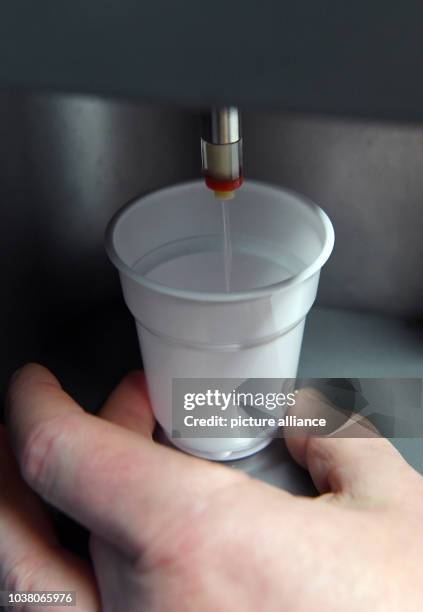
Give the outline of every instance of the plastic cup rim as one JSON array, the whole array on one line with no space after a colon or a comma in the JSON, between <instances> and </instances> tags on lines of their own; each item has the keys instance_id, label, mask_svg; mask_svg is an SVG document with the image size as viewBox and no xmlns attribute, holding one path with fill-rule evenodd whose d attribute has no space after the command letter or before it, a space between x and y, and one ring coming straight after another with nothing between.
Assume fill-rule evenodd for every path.
<instances>
[{"instance_id":1,"label":"plastic cup rim","mask_svg":"<svg viewBox=\"0 0 423 612\"><path fill-rule=\"evenodd\" d=\"M114 243L114 234L119 223L133 208L148 204L148 199L152 196L163 194L168 191L186 190L191 187L203 185L203 180L193 180L170 185L157 190L153 190L131 200L114 214L107 226L105 237L105 246L108 257L120 273L149 289L160 294L191 301L224 303L248 300L265 297L303 283L319 271L327 261L333 249L335 239L333 226L327 214L309 198L293 190L261 181L249 180L244 181L244 187L271 190L279 194L282 192L298 199L311 210L321 222L325 233L324 243L318 257L299 273L277 283L257 288L234 292L198 292L173 288L149 279L133 270L119 255Z\"/></svg>"}]
</instances>

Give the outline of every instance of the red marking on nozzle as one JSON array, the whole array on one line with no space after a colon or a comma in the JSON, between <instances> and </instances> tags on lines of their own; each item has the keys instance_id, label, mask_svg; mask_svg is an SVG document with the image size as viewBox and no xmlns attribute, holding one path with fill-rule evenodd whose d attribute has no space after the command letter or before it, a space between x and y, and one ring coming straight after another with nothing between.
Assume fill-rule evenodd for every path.
<instances>
[{"instance_id":1,"label":"red marking on nozzle","mask_svg":"<svg viewBox=\"0 0 423 612\"><path fill-rule=\"evenodd\" d=\"M242 186L243 180L243 176L233 180L227 181L217 181L213 179L206 175L205 180L206 185L212 190L216 192L228 192L233 191L237 189Z\"/></svg>"}]
</instances>

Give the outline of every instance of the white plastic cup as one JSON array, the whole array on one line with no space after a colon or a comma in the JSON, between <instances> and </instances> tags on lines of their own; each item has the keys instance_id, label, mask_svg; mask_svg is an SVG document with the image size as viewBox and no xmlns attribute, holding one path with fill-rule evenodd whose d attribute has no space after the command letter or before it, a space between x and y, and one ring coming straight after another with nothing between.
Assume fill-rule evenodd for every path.
<instances>
[{"instance_id":1,"label":"white plastic cup","mask_svg":"<svg viewBox=\"0 0 423 612\"><path fill-rule=\"evenodd\" d=\"M252 378L296 378L306 315L315 300L321 268L330 256L334 242L333 227L327 215L311 201L289 190L247 180L229 205L232 237L240 236L240 244L258 244L274 253L274 258L293 258L298 270L290 277L265 287L257 278L256 286L245 291L212 293L179 289L153 281L133 268L165 247L171 252L174 245L206 236L222 236L222 215L219 203L200 180L162 189L137 199L118 212L109 224L106 237L106 249L111 260L119 271L124 298L135 319L154 415L168 436L172 439L172 381L176 378L234 378L244 380ZM211 459L230 460L251 455L268 444L271 439L255 438L209 438L191 437L171 440L180 448L189 453Z\"/></svg>"}]
</instances>

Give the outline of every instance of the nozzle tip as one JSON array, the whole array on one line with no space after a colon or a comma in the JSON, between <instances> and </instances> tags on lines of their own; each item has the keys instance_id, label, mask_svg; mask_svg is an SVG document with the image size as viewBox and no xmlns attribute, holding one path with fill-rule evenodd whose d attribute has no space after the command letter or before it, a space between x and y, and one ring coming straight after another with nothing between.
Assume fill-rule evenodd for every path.
<instances>
[{"instance_id":1,"label":"nozzle tip","mask_svg":"<svg viewBox=\"0 0 423 612\"><path fill-rule=\"evenodd\" d=\"M233 199L235 195L235 191L219 191L215 190L214 193L215 197L220 200L228 200Z\"/></svg>"}]
</instances>

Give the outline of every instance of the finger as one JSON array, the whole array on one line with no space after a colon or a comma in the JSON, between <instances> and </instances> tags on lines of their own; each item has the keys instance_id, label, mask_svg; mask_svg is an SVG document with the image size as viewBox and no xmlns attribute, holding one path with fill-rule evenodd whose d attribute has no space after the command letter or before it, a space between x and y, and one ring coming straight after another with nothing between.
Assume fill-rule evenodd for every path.
<instances>
[{"instance_id":1,"label":"finger","mask_svg":"<svg viewBox=\"0 0 423 612\"><path fill-rule=\"evenodd\" d=\"M78 592L78 605L82 605L82 609L93 612L99 609L94 577L87 563L64 551L60 546L55 535L52 524L40 501L22 480L7 440L4 428L0 427L0 589L16 591L23 590L69 590Z\"/></svg>"},{"instance_id":2,"label":"finger","mask_svg":"<svg viewBox=\"0 0 423 612\"><path fill-rule=\"evenodd\" d=\"M23 481L9 445L4 427L0 425L0 559L0 564L3 553L9 558L15 551L19 553L17 543L13 539L13 534L18 533L30 537L33 541L44 542L50 546L56 546L58 542L50 518L37 497Z\"/></svg>"},{"instance_id":3,"label":"finger","mask_svg":"<svg viewBox=\"0 0 423 612\"><path fill-rule=\"evenodd\" d=\"M143 371L134 371L129 373L110 395L99 412L99 416L107 420L140 434L149 439L151 439L155 425L155 421L148 398L145 377Z\"/></svg>"},{"instance_id":4,"label":"finger","mask_svg":"<svg viewBox=\"0 0 423 612\"><path fill-rule=\"evenodd\" d=\"M189 517L216 489L240 479L240 474L182 454L154 443L150 440L84 412L61 388L54 376L41 366L31 365L24 368L13 382L9 391L6 414L17 458L24 478L42 497L71 516L92 531L110 541L129 554L138 554L142 546L155 537L159 537L163 524L174 524L178 517ZM142 515L142 530L139 526Z\"/></svg>"},{"instance_id":5,"label":"finger","mask_svg":"<svg viewBox=\"0 0 423 612\"><path fill-rule=\"evenodd\" d=\"M391 443L379 435L369 422L356 415L328 437L319 437L310 435L287 437L286 442L288 449L295 460L309 471L316 488L322 493L330 492L360 499L387 500L404 496L404 488L408 488L419 480L419 490L421 486L417 473L409 466ZM309 390L305 393L298 395L296 406L300 414L308 410L301 403L320 398L322 403L326 401L324 397ZM325 413L321 405L318 409L321 415Z\"/></svg>"},{"instance_id":6,"label":"finger","mask_svg":"<svg viewBox=\"0 0 423 612\"><path fill-rule=\"evenodd\" d=\"M338 429L344 431L352 426L351 417L334 405L330 401L323 393L313 388L304 388L297 393L295 405L289 409L288 414L294 414L298 420L314 419L314 425L297 426L290 428L284 427L284 438L292 456L302 467L307 468L307 445L311 437L326 438L335 433ZM372 427L364 427L366 422L362 421L356 425L360 428L354 432L356 437L380 437L379 433ZM346 434L347 438L352 433L350 429L350 434ZM320 426L321 421L325 424ZM359 427L363 422L363 427Z\"/></svg>"}]
</instances>

